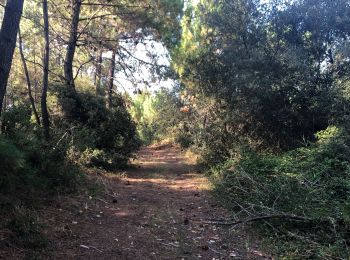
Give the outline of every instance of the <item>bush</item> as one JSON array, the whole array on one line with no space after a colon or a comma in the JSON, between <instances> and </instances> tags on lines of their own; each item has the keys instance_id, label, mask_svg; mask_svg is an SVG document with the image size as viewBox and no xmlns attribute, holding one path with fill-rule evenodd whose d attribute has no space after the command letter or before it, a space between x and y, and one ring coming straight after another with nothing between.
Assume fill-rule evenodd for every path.
<instances>
[{"instance_id":1,"label":"bush","mask_svg":"<svg viewBox=\"0 0 350 260\"><path fill-rule=\"evenodd\" d=\"M318 141L314 144L278 155L269 154L261 155L247 151L241 155L241 159L231 160L211 170L212 175L216 180L216 194L235 214L237 218L245 218L249 216L298 216L306 220L296 222L289 218L269 219L269 225L259 225L260 229L270 234L266 236L275 239L275 246L278 240L278 249L280 254L291 257L348 257L350 253L347 248L350 236L350 137L343 131L335 127L330 127L316 134ZM305 241L309 241L305 246L301 246ZM289 239L293 239L295 243L290 243ZM301 251L305 255L298 255Z\"/></svg>"},{"instance_id":2,"label":"bush","mask_svg":"<svg viewBox=\"0 0 350 260\"><path fill-rule=\"evenodd\" d=\"M89 93L77 93L70 91L65 88L56 88L54 94L57 95L57 107L62 108L54 119L59 125L61 129L68 129L69 137L65 139L66 144L70 150L71 159L85 165L105 168L110 170L118 168L125 168L129 159L138 148L140 144L136 134L136 127L124 105L123 101L121 97L114 97L113 103L114 107L108 110L102 97L97 97Z\"/></svg>"},{"instance_id":3,"label":"bush","mask_svg":"<svg viewBox=\"0 0 350 260\"><path fill-rule=\"evenodd\" d=\"M11 219L7 222L5 226L11 231L11 236L10 238L16 245L24 247L28 249L34 249L36 250L44 248L49 244L47 240L42 232L42 225L40 224L39 217L34 212L22 207L16 207L11 213Z\"/></svg>"},{"instance_id":4,"label":"bush","mask_svg":"<svg viewBox=\"0 0 350 260\"><path fill-rule=\"evenodd\" d=\"M11 142L5 139L0 136L0 159L1 163L0 168L0 189L3 189L4 184L10 181L6 179L9 178L15 174L19 169L23 168L25 162L23 153L18 150Z\"/></svg>"},{"instance_id":5,"label":"bush","mask_svg":"<svg viewBox=\"0 0 350 260\"><path fill-rule=\"evenodd\" d=\"M138 134L141 141L143 145L149 145L153 143L151 142L157 141L157 126L153 123L139 123L137 127L138 129Z\"/></svg>"},{"instance_id":6,"label":"bush","mask_svg":"<svg viewBox=\"0 0 350 260\"><path fill-rule=\"evenodd\" d=\"M80 158L82 164L83 164L89 167L99 167L108 170L112 170L118 168L120 168L127 165L129 159L130 158L119 154L113 154L104 152L103 150L87 148L82 154Z\"/></svg>"},{"instance_id":7,"label":"bush","mask_svg":"<svg viewBox=\"0 0 350 260\"><path fill-rule=\"evenodd\" d=\"M40 143L31 143L31 145L25 146L19 150L20 145L11 142L3 138L0 138L0 160L5 163L0 166L1 171L0 180L0 185L1 193L10 195L20 191L16 196L17 199L29 200L32 195L45 191L52 193L57 191L62 192L70 192L75 190L82 176L77 166L65 159L61 151L55 150L51 148L40 145Z\"/></svg>"},{"instance_id":8,"label":"bush","mask_svg":"<svg viewBox=\"0 0 350 260\"><path fill-rule=\"evenodd\" d=\"M192 137L190 133L182 132L181 132L176 135L175 142L179 144L181 147L186 149L190 147L193 143Z\"/></svg>"},{"instance_id":9,"label":"bush","mask_svg":"<svg viewBox=\"0 0 350 260\"><path fill-rule=\"evenodd\" d=\"M42 192L73 191L75 190L81 176L79 169L75 164L66 159L66 147L60 145L56 145L57 137L53 136L50 142L46 142L41 139L40 132L36 132L36 127L31 121L30 114L24 105L19 105L8 110L3 113L2 127L3 131L0 137L0 189L2 197L0 201L1 206L8 206L12 207L17 204L22 204L23 202L34 203L32 198ZM14 199L10 199L14 194Z\"/></svg>"}]
</instances>

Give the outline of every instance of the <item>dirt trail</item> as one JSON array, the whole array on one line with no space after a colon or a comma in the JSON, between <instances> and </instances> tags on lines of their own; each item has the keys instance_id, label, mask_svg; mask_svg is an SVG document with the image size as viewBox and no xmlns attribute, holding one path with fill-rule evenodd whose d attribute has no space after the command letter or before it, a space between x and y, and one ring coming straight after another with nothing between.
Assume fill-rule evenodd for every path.
<instances>
[{"instance_id":1,"label":"dirt trail","mask_svg":"<svg viewBox=\"0 0 350 260\"><path fill-rule=\"evenodd\" d=\"M189 165L179 149L165 146L165 147L144 148L140 153L135 169L124 172L122 178L110 177L100 177L109 192L101 196L83 196L64 200L48 213L47 225L55 228L48 235L53 242L50 248L50 255L57 259L211 259L263 259L239 229L231 229L205 224L206 220L224 218L228 217L226 212L216 205L215 201L210 197L208 182L203 176L195 173L193 167Z\"/></svg>"}]
</instances>

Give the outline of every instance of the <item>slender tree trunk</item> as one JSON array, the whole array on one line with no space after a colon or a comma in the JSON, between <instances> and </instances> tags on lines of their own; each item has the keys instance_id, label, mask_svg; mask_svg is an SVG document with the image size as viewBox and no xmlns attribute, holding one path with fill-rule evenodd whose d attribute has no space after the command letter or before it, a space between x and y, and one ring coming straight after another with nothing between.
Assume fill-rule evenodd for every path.
<instances>
[{"instance_id":1,"label":"slender tree trunk","mask_svg":"<svg viewBox=\"0 0 350 260\"><path fill-rule=\"evenodd\" d=\"M116 52L116 48L115 48L112 53L111 61L109 71L109 75L108 92L108 107L111 108L112 108L112 94L114 83L115 65Z\"/></svg>"},{"instance_id":2,"label":"slender tree trunk","mask_svg":"<svg viewBox=\"0 0 350 260\"><path fill-rule=\"evenodd\" d=\"M35 105L35 101L32 94L32 89L31 82L27 65L24 54L23 49L23 45L22 36L20 30L20 28L18 32L19 38L19 49L22 62L25 75L27 84L28 94L29 99L32 107L33 113L37 123L39 127L40 125L40 119Z\"/></svg>"},{"instance_id":3,"label":"slender tree trunk","mask_svg":"<svg viewBox=\"0 0 350 260\"><path fill-rule=\"evenodd\" d=\"M43 0L42 5L43 9L44 27L45 46L43 64L43 84L42 89L41 104L42 116L43 128L44 136L46 140L49 140L50 135L49 128L50 123L49 120L49 115L47 107L47 96L48 84L49 62L50 53L49 40L49 28L48 7L47 0Z\"/></svg>"},{"instance_id":4,"label":"slender tree trunk","mask_svg":"<svg viewBox=\"0 0 350 260\"><path fill-rule=\"evenodd\" d=\"M64 65L64 74L67 86L72 88L74 91L75 89L73 70L73 63L78 37L78 29L80 14L81 7L82 1L80 0L73 0L73 15L71 23L70 34L69 41L67 45L66 55Z\"/></svg>"},{"instance_id":5,"label":"slender tree trunk","mask_svg":"<svg viewBox=\"0 0 350 260\"><path fill-rule=\"evenodd\" d=\"M102 69L102 57L103 53L102 48L100 48L98 56L98 58L96 66L96 81L95 85L96 91L96 96L100 95L101 93L101 87Z\"/></svg>"},{"instance_id":6,"label":"slender tree trunk","mask_svg":"<svg viewBox=\"0 0 350 260\"><path fill-rule=\"evenodd\" d=\"M37 102L38 98L38 82L37 75L38 75L37 73L36 58L37 57L36 52L36 48L34 48L33 53L33 58L34 64L33 62L34 76L34 101ZM34 40L36 43L36 38L34 35Z\"/></svg>"},{"instance_id":7,"label":"slender tree trunk","mask_svg":"<svg viewBox=\"0 0 350 260\"><path fill-rule=\"evenodd\" d=\"M95 67L94 75L93 79L94 83L94 86L96 86L97 80L97 65L96 60L93 64Z\"/></svg>"},{"instance_id":8,"label":"slender tree trunk","mask_svg":"<svg viewBox=\"0 0 350 260\"><path fill-rule=\"evenodd\" d=\"M12 63L13 56L16 45L16 41L21 15L22 17L23 6L24 0L7 0L6 6L1 29L0 34L0 116L2 109L3 105L3 101L6 91L7 84L9 76Z\"/></svg>"},{"instance_id":9,"label":"slender tree trunk","mask_svg":"<svg viewBox=\"0 0 350 260\"><path fill-rule=\"evenodd\" d=\"M4 98L4 108L8 107L7 106L7 95L5 95Z\"/></svg>"}]
</instances>

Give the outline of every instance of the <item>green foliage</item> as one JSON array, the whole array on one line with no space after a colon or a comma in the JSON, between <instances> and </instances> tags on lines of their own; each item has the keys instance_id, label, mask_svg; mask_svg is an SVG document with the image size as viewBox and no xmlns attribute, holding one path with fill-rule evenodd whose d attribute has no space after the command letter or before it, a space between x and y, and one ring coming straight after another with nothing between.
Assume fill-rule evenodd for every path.
<instances>
[{"instance_id":1,"label":"green foliage","mask_svg":"<svg viewBox=\"0 0 350 260\"><path fill-rule=\"evenodd\" d=\"M2 132L7 133L5 134L11 138L19 137L20 134L24 134L32 130L33 130L33 126L30 120L30 118L31 112L30 107L24 104L21 103L18 105L10 108L6 110L1 119L2 121Z\"/></svg>"},{"instance_id":2,"label":"green foliage","mask_svg":"<svg viewBox=\"0 0 350 260\"><path fill-rule=\"evenodd\" d=\"M3 113L2 129L3 131L0 137L0 159L1 163L0 170L0 188L1 192L0 207L10 207L24 202L29 204L34 202L32 198L45 191L51 193L72 191L76 189L81 175L77 167L65 158L66 152L62 146L54 146L55 137L51 143L45 143L41 138L40 133L36 132L35 125L31 122L30 115L23 105L16 107L12 107ZM11 199L15 193L16 197Z\"/></svg>"},{"instance_id":3,"label":"green foliage","mask_svg":"<svg viewBox=\"0 0 350 260\"><path fill-rule=\"evenodd\" d=\"M128 162L129 158L125 156L121 155L117 153L113 154L114 153L108 153L103 150L87 148L82 154L79 160L83 164L90 167L97 167L102 168L107 170L111 170L120 169L126 166Z\"/></svg>"},{"instance_id":4,"label":"green foliage","mask_svg":"<svg viewBox=\"0 0 350 260\"><path fill-rule=\"evenodd\" d=\"M136 135L136 127L124 105L122 98L118 96L113 99L113 108L107 109L104 101L101 97L97 97L89 93L76 93L65 88L57 87L56 92L58 105L61 109L62 114L54 118L61 129L66 129L67 134L64 142L69 149L73 160L76 160L85 165L101 167L111 169L126 167L129 159L139 146L139 141Z\"/></svg>"},{"instance_id":5,"label":"green foliage","mask_svg":"<svg viewBox=\"0 0 350 260\"><path fill-rule=\"evenodd\" d=\"M185 132L182 132L178 133L175 139L175 142L181 146L181 147L186 149L190 147L193 143L192 137L191 134Z\"/></svg>"},{"instance_id":6,"label":"green foliage","mask_svg":"<svg viewBox=\"0 0 350 260\"><path fill-rule=\"evenodd\" d=\"M38 216L34 212L29 210L22 207L16 207L11 214L11 219L6 223L6 227L12 232L11 240L18 246L24 247L28 249L36 249L36 250L44 248L49 244L42 232L42 224L41 226Z\"/></svg>"},{"instance_id":7,"label":"green foliage","mask_svg":"<svg viewBox=\"0 0 350 260\"><path fill-rule=\"evenodd\" d=\"M282 9L278 3L261 6L258 1L249 0L235 1L201 1L196 5L190 7L183 19L183 34L181 43L173 54L174 61L173 65L186 89L194 94L215 100L216 106L211 112L221 114L229 136L237 142L243 142L256 150L286 150L298 147L306 140L313 141L315 132L325 129L333 118L332 112L338 92L337 80L341 75L333 72L335 68L342 70L348 68L345 62L337 59L338 42L350 32L338 23L347 21L346 15L341 6L348 11L345 1L339 1L339 6L324 0L316 9L313 1L297 1L293 4L285 4ZM197 108L199 114L206 115L200 111L207 109L202 106ZM307 39L311 38L311 44Z\"/></svg>"},{"instance_id":8,"label":"green foliage","mask_svg":"<svg viewBox=\"0 0 350 260\"><path fill-rule=\"evenodd\" d=\"M156 2L151 0L153 7L153 12L147 12L147 18L145 23L150 27L154 28L158 32L161 39L168 47L170 47L177 44L180 38L180 29L178 19L182 12L184 4L184 0L161 0Z\"/></svg>"},{"instance_id":9,"label":"green foliage","mask_svg":"<svg viewBox=\"0 0 350 260\"><path fill-rule=\"evenodd\" d=\"M167 138L176 139L176 137L182 130L185 131L184 126L186 119L185 115L180 111L183 104L180 99L176 90L170 90L162 89L156 93L154 104L154 111L157 112L154 119L157 125L157 133L158 139Z\"/></svg>"},{"instance_id":10,"label":"green foliage","mask_svg":"<svg viewBox=\"0 0 350 260\"><path fill-rule=\"evenodd\" d=\"M140 94L133 100L133 104L131 111L132 116L136 122L139 136L144 145L148 145L152 143L166 139L185 146L188 148L192 143L192 136L187 127L186 127L188 119L185 114L180 111L183 104L175 91L165 90L167 89L162 89L154 94L146 93Z\"/></svg>"},{"instance_id":11,"label":"green foliage","mask_svg":"<svg viewBox=\"0 0 350 260\"><path fill-rule=\"evenodd\" d=\"M111 169L125 167L133 152L138 148L139 144L136 134L136 128L123 104L122 98L116 97L113 101L114 109L106 109L102 98L96 98L89 94L76 94L66 90L50 95L50 105L54 110L51 120L55 127L51 134L51 138L48 142L43 139L35 124L31 119L31 113L27 106L19 104L7 109L2 115L2 134L0 138L0 174L1 206L7 207L23 203L34 203L33 197L41 193L72 192L77 188L82 177L78 164L101 167ZM11 195L17 193L16 199L11 199Z\"/></svg>"},{"instance_id":12,"label":"green foliage","mask_svg":"<svg viewBox=\"0 0 350 260\"><path fill-rule=\"evenodd\" d=\"M143 145L149 145L153 143L154 141L159 140L157 137L156 133L157 131L156 125L153 123L140 123L136 126L138 126L138 134L141 141Z\"/></svg>"},{"instance_id":13,"label":"green foliage","mask_svg":"<svg viewBox=\"0 0 350 260\"><path fill-rule=\"evenodd\" d=\"M258 216L263 215L277 215L285 214L301 216L311 220L306 225L290 222L288 218L277 221L270 220L271 226L264 226L265 238L270 236L279 241L279 245L283 244L282 237L285 244L279 248L274 248L282 255L299 257L295 247L299 246L299 252L308 252L307 257L324 257L323 253L335 257L348 257L350 253L347 248L348 233L350 229L350 138L347 133L335 127L330 127L323 131L316 134L318 141L314 144L284 153L276 155L267 154L261 155L251 152L243 152L240 159L228 161L224 164L211 170L211 173L216 180L216 193L221 201L235 213L237 218L244 218L248 215ZM288 235L296 234L293 239L297 238L312 241L301 247L300 241L288 247ZM278 232L274 234L275 230L271 229L272 225Z\"/></svg>"},{"instance_id":14,"label":"green foliage","mask_svg":"<svg viewBox=\"0 0 350 260\"><path fill-rule=\"evenodd\" d=\"M5 138L0 137L0 162L1 160L0 172L7 175L7 174L12 173L18 170L23 167L24 163L24 156L10 141L3 139Z\"/></svg>"},{"instance_id":15,"label":"green foliage","mask_svg":"<svg viewBox=\"0 0 350 260\"><path fill-rule=\"evenodd\" d=\"M148 145L152 143L156 138L156 133L155 118L156 112L154 109L154 104L155 100L154 95L153 97L151 93L146 92L137 95L132 101L132 106L130 110L132 118L134 119L137 125L137 130L139 137L141 141L144 145Z\"/></svg>"}]
</instances>

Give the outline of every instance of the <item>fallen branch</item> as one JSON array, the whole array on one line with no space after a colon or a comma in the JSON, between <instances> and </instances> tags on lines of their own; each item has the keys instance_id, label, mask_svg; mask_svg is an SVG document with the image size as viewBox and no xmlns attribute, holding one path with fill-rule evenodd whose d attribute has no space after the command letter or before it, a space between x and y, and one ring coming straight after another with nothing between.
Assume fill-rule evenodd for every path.
<instances>
[{"instance_id":1,"label":"fallen branch","mask_svg":"<svg viewBox=\"0 0 350 260\"><path fill-rule=\"evenodd\" d=\"M100 252L101 253L103 253L103 251L93 246L80 245L81 248L88 249L89 250L91 248L96 250Z\"/></svg>"},{"instance_id":2,"label":"fallen branch","mask_svg":"<svg viewBox=\"0 0 350 260\"><path fill-rule=\"evenodd\" d=\"M161 245L163 245L171 247L178 247L180 246L173 243L164 243L160 242Z\"/></svg>"},{"instance_id":3,"label":"fallen branch","mask_svg":"<svg viewBox=\"0 0 350 260\"><path fill-rule=\"evenodd\" d=\"M210 247L208 247L209 249L215 253L222 255L224 254Z\"/></svg>"},{"instance_id":4,"label":"fallen branch","mask_svg":"<svg viewBox=\"0 0 350 260\"><path fill-rule=\"evenodd\" d=\"M232 226L240 224L244 224L246 223L259 221L271 219L287 219L291 220L302 221L306 222L313 221L313 219L305 217L295 215L283 214L279 214L277 215L271 215L259 216L250 218L243 220L241 220L230 222L213 221L205 222L207 224L226 225L230 225Z\"/></svg>"},{"instance_id":5,"label":"fallen branch","mask_svg":"<svg viewBox=\"0 0 350 260\"><path fill-rule=\"evenodd\" d=\"M93 246L90 246L90 248L94 249L101 253L103 253L103 251Z\"/></svg>"},{"instance_id":6,"label":"fallen branch","mask_svg":"<svg viewBox=\"0 0 350 260\"><path fill-rule=\"evenodd\" d=\"M108 202L102 199L98 198L95 198L98 200L106 204L110 204Z\"/></svg>"}]
</instances>

